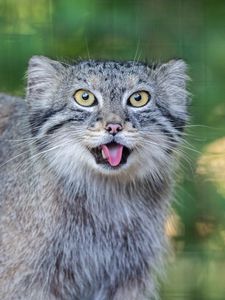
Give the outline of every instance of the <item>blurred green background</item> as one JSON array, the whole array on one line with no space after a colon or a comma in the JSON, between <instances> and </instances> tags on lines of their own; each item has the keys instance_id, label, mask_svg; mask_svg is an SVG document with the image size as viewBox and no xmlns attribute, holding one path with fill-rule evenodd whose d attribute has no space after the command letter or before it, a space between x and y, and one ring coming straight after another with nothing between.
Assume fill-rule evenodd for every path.
<instances>
[{"instance_id":1,"label":"blurred green background","mask_svg":"<svg viewBox=\"0 0 225 300\"><path fill-rule=\"evenodd\" d=\"M175 254L170 260L168 276L161 289L162 300L180 299L205 300L225 300L225 1L193 0L184 1L178 0L171 1L125 0L85 0L81 1L55 0L0 0L0 90L11 94L24 95L25 80L24 76L29 58L36 53L60 59L90 58L113 59L131 59L147 61L165 61L172 58L182 58L189 64L189 74L192 80L189 85L193 100L190 110L192 119L187 131L187 140L183 148L185 155L182 161L175 197L174 210L170 217L166 226L166 232L171 237Z\"/></svg>"}]
</instances>

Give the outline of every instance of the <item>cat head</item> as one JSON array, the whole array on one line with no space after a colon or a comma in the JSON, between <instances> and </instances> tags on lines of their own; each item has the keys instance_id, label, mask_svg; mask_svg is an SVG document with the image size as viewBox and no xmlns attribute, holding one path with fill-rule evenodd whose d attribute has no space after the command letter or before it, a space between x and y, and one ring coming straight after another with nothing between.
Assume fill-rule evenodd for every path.
<instances>
[{"instance_id":1,"label":"cat head","mask_svg":"<svg viewBox=\"0 0 225 300\"><path fill-rule=\"evenodd\" d=\"M132 61L125 62L103 61L81 61L70 65L39 56L35 56L30 59L28 71L27 100L29 104L31 130L40 155L57 174L65 176L84 172L92 172L108 176L123 176L131 179L135 177L158 176L167 169L172 161L178 145L182 138L182 133L188 117L187 110L188 94L186 90L186 82L188 78L186 74L186 64L181 60L173 60L164 64L151 66L146 64Z\"/></svg>"}]
</instances>

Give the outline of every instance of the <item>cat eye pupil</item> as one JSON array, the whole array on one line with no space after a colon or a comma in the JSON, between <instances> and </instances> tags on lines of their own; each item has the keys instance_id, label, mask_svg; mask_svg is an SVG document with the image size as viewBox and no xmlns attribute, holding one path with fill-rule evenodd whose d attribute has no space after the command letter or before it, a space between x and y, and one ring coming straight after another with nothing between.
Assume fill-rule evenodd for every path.
<instances>
[{"instance_id":1,"label":"cat eye pupil","mask_svg":"<svg viewBox=\"0 0 225 300\"><path fill-rule=\"evenodd\" d=\"M136 101L140 101L142 98L142 96L138 93L133 96Z\"/></svg>"},{"instance_id":2,"label":"cat eye pupil","mask_svg":"<svg viewBox=\"0 0 225 300\"><path fill-rule=\"evenodd\" d=\"M82 94L82 99L84 100L88 100L89 98L89 94L85 92Z\"/></svg>"}]
</instances>

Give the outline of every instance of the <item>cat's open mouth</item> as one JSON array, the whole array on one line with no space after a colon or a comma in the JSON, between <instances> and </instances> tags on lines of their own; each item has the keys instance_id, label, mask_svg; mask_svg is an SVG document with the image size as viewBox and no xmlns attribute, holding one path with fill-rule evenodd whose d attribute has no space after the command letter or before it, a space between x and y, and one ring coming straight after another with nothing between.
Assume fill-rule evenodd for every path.
<instances>
[{"instance_id":1,"label":"cat's open mouth","mask_svg":"<svg viewBox=\"0 0 225 300\"><path fill-rule=\"evenodd\" d=\"M91 149L91 151L96 160L97 165L98 164L105 164L115 168L115 167L119 167L121 165L126 163L131 150L123 145L113 142L112 143L104 144L99 146L99 147Z\"/></svg>"}]
</instances>

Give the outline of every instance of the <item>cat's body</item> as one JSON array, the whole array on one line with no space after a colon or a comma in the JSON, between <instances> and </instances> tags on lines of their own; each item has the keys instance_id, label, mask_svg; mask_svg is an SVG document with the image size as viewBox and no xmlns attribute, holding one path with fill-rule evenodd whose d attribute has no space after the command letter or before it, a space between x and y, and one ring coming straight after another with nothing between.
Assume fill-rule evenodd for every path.
<instances>
[{"instance_id":1,"label":"cat's body","mask_svg":"<svg viewBox=\"0 0 225 300\"><path fill-rule=\"evenodd\" d=\"M42 57L34 57L30 62L28 73L28 86L27 101L3 95L0 96L1 117L0 126L0 178L1 182L0 197L1 210L0 229L1 238L0 259L0 299L5 300L123 300L136 300L153 299L157 297L155 277L162 269L162 258L167 248L164 225L170 203L172 172L174 168L174 156L181 139L183 128L187 119L186 106L187 100L185 66L182 61L174 61L152 69L143 64L135 63L95 62L81 62L69 67ZM96 96L91 105L83 106L73 99L74 92L81 90L91 91L88 97ZM140 95L146 98L147 92L142 92L137 95L137 91L148 91L149 98L144 105L135 107ZM82 102L88 96L83 91ZM131 99L131 95L135 95L136 99Z\"/></svg>"}]
</instances>

